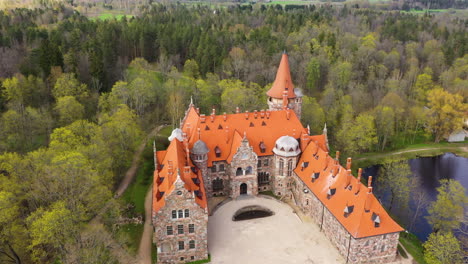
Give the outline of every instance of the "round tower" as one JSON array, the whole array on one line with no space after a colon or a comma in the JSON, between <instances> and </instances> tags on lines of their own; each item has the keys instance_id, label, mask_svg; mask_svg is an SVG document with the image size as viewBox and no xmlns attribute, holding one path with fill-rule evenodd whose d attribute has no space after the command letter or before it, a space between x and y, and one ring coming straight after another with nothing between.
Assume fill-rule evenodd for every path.
<instances>
[{"instance_id":1,"label":"round tower","mask_svg":"<svg viewBox=\"0 0 468 264\"><path fill-rule=\"evenodd\" d=\"M194 143L193 147L190 152L190 157L195 166L200 170L201 170L205 188L206 190L207 196L211 197L212 191L211 189L212 187L210 179L208 179L208 170L207 163L208 157L207 152L208 154L209 150L206 144L200 139Z\"/></svg>"},{"instance_id":2,"label":"round tower","mask_svg":"<svg viewBox=\"0 0 468 264\"><path fill-rule=\"evenodd\" d=\"M300 120L301 115L302 99L302 94L298 88L295 89L292 80L289 67L288 56L286 53L283 53L282 57L276 76L275 80L270 90L267 92L268 100L267 102L270 110L281 110L287 108L292 109Z\"/></svg>"},{"instance_id":3,"label":"round tower","mask_svg":"<svg viewBox=\"0 0 468 264\"><path fill-rule=\"evenodd\" d=\"M277 140L273 149L274 155L275 172L274 179L273 191L276 195L281 196L290 195L290 187L291 179L294 173L293 171L297 164L301 150L298 141L294 138L290 136L282 136Z\"/></svg>"}]
</instances>

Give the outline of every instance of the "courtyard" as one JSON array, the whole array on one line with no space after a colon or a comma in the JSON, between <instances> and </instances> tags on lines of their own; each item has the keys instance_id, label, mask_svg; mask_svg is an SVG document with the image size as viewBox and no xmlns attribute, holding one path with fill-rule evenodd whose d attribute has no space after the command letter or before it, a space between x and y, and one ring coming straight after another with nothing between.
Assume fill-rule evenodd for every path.
<instances>
[{"instance_id":1,"label":"courtyard","mask_svg":"<svg viewBox=\"0 0 468 264\"><path fill-rule=\"evenodd\" d=\"M295 263L299 264L328 263L346 263L343 258L319 229L317 225L310 221L302 222L290 206L272 198L264 197L241 196L222 205L209 217L208 226L208 246L213 264L256 264L263 263L274 264ZM273 216L240 221L232 221L233 216L239 209L253 205L264 207L274 212Z\"/></svg>"}]
</instances>

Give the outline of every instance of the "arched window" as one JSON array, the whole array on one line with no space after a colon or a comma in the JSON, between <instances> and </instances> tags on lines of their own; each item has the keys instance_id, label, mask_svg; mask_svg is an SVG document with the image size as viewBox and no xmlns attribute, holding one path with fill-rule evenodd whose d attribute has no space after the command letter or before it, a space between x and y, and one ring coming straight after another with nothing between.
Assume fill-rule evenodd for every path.
<instances>
[{"instance_id":1,"label":"arched window","mask_svg":"<svg viewBox=\"0 0 468 264\"><path fill-rule=\"evenodd\" d=\"M284 176L283 172L284 166L284 161L285 160L281 159L279 161L279 174L280 176Z\"/></svg>"},{"instance_id":2,"label":"arched window","mask_svg":"<svg viewBox=\"0 0 468 264\"><path fill-rule=\"evenodd\" d=\"M185 209L184 216L185 218L189 217L189 209Z\"/></svg>"},{"instance_id":3,"label":"arched window","mask_svg":"<svg viewBox=\"0 0 468 264\"><path fill-rule=\"evenodd\" d=\"M248 166L246 171L246 175L252 174L253 169L252 166Z\"/></svg>"},{"instance_id":4,"label":"arched window","mask_svg":"<svg viewBox=\"0 0 468 264\"><path fill-rule=\"evenodd\" d=\"M243 175L243 171L241 167L238 167L236 171L236 176L238 176Z\"/></svg>"},{"instance_id":5,"label":"arched window","mask_svg":"<svg viewBox=\"0 0 468 264\"><path fill-rule=\"evenodd\" d=\"M212 183L213 187L213 190L214 192L223 190L223 180L219 178L215 178L217 179L214 179Z\"/></svg>"},{"instance_id":6,"label":"arched window","mask_svg":"<svg viewBox=\"0 0 468 264\"><path fill-rule=\"evenodd\" d=\"M183 210L178 210L178 218L183 218Z\"/></svg>"},{"instance_id":7,"label":"arched window","mask_svg":"<svg viewBox=\"0 0 468 264\"><path fill-rule=\"evenodd\" d=\"M288 162L288 167L287 176L291 176L292 174L293 164L292 159L289 159Z\"/></svg>"}]
</instances>

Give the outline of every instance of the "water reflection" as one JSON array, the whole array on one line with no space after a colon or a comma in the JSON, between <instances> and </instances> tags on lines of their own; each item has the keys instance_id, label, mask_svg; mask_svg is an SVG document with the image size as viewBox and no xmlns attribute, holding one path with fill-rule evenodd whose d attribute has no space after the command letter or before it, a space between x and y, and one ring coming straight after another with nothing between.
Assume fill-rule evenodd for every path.
<instances>
[{"instance_id":1,"label":"water reflection","mask_svg":"<svg viewBox=\"0 0 468 264\"><path fill-rule=\"evenodd\" d=\"M408 160L412 173L411 177L420 177L420 184L411 190L409 210L400 210L402 207L396 204L391 212L396 215L402 223L408 226L416 208L415 194L419 192L425 192L429 201L428 205L431 201L436 200L437 193L436 189L439 185L439 179L454 179L460 182L466 190L466 194L468 197L468 158L459 157L452 153L448 153L434 157L425 157ZM416 220L411 231L421 240L425 241L432 230L431 226L427 222L424 216L428 215L427 209L427 205L421 209L421 213ZM375 191L375 195L384 205L388 205L391 194L383 192L377 185ZM378 178L379 165L364 169L363 175L366 179L370 175Z\"/></svg>"}]
</instances>

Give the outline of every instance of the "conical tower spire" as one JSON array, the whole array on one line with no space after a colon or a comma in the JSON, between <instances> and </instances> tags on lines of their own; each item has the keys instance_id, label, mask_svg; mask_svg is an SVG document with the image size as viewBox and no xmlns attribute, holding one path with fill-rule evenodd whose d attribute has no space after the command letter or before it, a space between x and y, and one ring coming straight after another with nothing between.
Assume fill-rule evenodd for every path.
<instances>
[{"instance_id":1,"label":"conical tower spire","mask_svg":"<svg viewBox=\"0 0 468 264\"><path fill-rule=\"evenodd\" d=\"M296 98L296 94L294 92L294 85L291 77L288 59L288 55L284 52L277 72L276 77L271 89L266 93L269 97L281 99L283 98L284 91L286 91L288 99L292 98Z\"/></svg>"}]
</instances>

